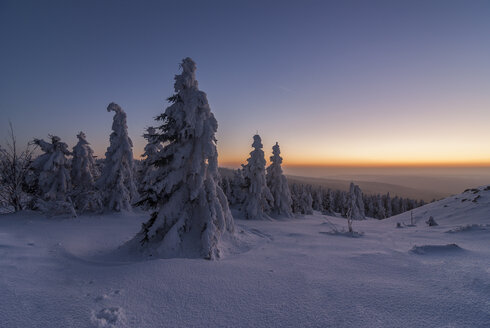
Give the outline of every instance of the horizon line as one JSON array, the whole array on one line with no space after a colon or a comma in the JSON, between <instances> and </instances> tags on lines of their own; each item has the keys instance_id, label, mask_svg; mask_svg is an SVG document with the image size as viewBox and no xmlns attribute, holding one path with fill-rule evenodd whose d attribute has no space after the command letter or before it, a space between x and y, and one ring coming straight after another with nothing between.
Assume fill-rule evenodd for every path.
<instances>
[{"instance_id":1,"label":"horizon line","mask_svg":"<svg viewBox=\"0 0 490 328\"><path fill-rule=\"evenodd\" d=\"M393 163L388 162L382 163L364 163L360 162L354 163L350 162L348 163L301 163L283 164L282 167L297 168L486 168L486 167L490 168L490 162L430 162L408 163ZM219 167L241 167L242 162L219 162Z\"/></svg>"}]
</instances>

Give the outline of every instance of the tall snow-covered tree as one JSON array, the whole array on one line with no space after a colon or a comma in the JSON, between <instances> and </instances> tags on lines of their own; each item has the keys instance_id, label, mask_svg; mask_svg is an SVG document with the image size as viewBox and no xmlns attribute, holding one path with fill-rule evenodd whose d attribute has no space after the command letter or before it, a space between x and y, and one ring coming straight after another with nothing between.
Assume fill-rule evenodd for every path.
<instances>
[{"instance_id":1,"label":"tall snow-covered tree","mask_svg":"<svg viewBox=\"0 0 490 328\"><path fill-rule=\"evenodd\" d=\"M69 151L66 143L60 141L60 138L56 136L50 136L51 142L47 142L41 139L34 139L34 144L38 145L44 153L35 159L32 164L34 188L37 192L37 197L35 207L49 214L71 214L76 217L75 212L68 194L71 189L71 183L68 160L66 156L71 155Z\"/></svg>"},{"instance_id":2,"label":"tall snow-covered tree","mask_svg":"<svg viewBox=\"0 0 490 328\"><path fill-rule=\"evenodd\" d=\"M248 219L257 220L270 219L270 217L266 214L270 208L269 204L274 201L273 197L266 183L265 168L266 161L264 157L263 146L259 135L254 135L252 147L254 148L247 160L247 164L243 166L243 171L246 191L244 205L245 218Z\"/></svg>"},{"instance_id":3,"label":"tall snow-covered tree","mask_svg":"<svg viewBox=\"0 0 490 328\"><path fill-rule=\"evenodd\" d=\"M73 156L71 168L71 178L73 189L71 193L75 207L79 212L92 211L97 211L102 209L102 200L99 192L95 188L95 180L99 174L95 161L94 155L89 143L86 139L86 135L82 132L77 135L78 143L73 148Z\"/></svg>"},{"instance_id":4,"label":"tall snow-covered tree","mask_svg":"<svg viewBox=\"0 0 490 328\"><path fill-rule=\"evenodd\" d=\"M148 127L147 132L142 136L147 140L147 144L144 149L145 151L142 155L144 159L141 164L140 173L141 180L139 188L140 198L136 205L142 206L146 209L155 208L157 205L157 200L159 192L158 186L155 182L156 167L155 164L158 154L163 148L162 144L159 140L159 135L154 127Z\"/></svg>"},{"instance_id":5,"label":"tall snow-covered tree","mask_svg":"<svg viewBox=\"0 0 490 328\"><path fill-rule=\"evenodd\" d=\"M104 205L107 209L117 211L132 209L132 202L136 200L138 196L137 190L134 179L134 166L132 149L133 145L131 140L128 135L126 119L126 114L118 104L110 103L107 108L108 112L115 111L112 127L113 131L110 136L110 144L105 154L105 161L102 173L97 183L97 185L101 191L103 196Z\"/></svg>"},{"instance_id":6,"label":"tall snow-covered tree","mask_svg":"<svg viewBox=\"0 0 490 328\"><path fill-rule=\"evenodd\" d=\"M273 154L270 158L271 163L267 169L266 181L273 198L273 202L271 208L272 213L288 217L292 217L292 203L291 194L287 180L287 179L283 173L281 165L283 160L280 154L280 148L277 142L273 147Z\"/></svg>"},{"instance_id":7,"label":"tall snow-covered tree","mask_svg":"<svg viewBox=\"0 0 490 328\"><path fill-rule=\"evenodd\" d=\"M161 257L202 257L208 259L218 258L222 254L220 242L224 235L234 233L234 221L228 206L228 202L219 184L219 177L217 160L218 156L215 135L218 125L208 103L206 94L198 89L198 83L195 76L196 65L192 59L186 58L181 62L182 73L175 76L175 94L168 99L172 104L157 118L160 122L158 139L165 147L155 155L155 163L156 167L155 182L158 186L157 202L158 208L144 225L133 241L139 245L143 252Z\"/></svg>"}]
</instances>

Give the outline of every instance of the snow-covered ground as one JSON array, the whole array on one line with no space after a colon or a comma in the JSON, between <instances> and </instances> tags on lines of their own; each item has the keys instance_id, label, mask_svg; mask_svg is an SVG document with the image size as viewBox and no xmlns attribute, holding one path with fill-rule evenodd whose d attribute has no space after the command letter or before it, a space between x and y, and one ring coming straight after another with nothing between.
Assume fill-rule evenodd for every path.
<instances>
[{"instance_id":1,"label":"snow-covered ground","mask_svg":"<svg viewBox=\"0 0 490 328\"><path fill-rule=\"evenodd\" d=\"M410 226L410 212L382 221L372 220L354 221L354 230L364 233L355 238L332 232L334 227L346 229L346 220L317 214L288 220L262 221L236 220L238 241L223 260L179 259L136 260L125 256L119 246L134 236L148 216L143 213L80 217L75 219L42 217L31 213L0 215L0 327L7 327L334 327L490 327L490 189L481 187L413 210L415 226ZM429 228L424 222L432 215L439 225ZM395 228L398 221L403 228Z\"/></svg>"}]
</instances>

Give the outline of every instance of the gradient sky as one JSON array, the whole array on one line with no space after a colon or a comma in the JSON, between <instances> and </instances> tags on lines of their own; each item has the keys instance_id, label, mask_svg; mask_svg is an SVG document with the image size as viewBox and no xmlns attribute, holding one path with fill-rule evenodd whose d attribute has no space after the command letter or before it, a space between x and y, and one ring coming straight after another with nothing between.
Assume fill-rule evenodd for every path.
<instances>
[{"instance_id":1,"label":"gradient sky","mask_svg":"<svg viewBox=\"0 0 490 328\"><path fill-rule=\"evenodd\" d=\"M97 155L104 156L113 116L104 109L112 101L119 103L127 113L129 132L135 145L135 157L140 155L144 146L143 131L167 105L165 99L173 93L173 76L179 72L178 63L186 56L193 58L198 66L197 78L219 123L218 142L221 165L231 165L245 161L251 149L252 136L257 130L262 137L267 157L275 140L280 143L286 164L344 165L449 164L490 164L490 1L107 1L0 1L0 137L5 138L8 119L12 121L21 142L55 133L72 147L80 130L85 132Z\"/></svg>"}]
</instances>

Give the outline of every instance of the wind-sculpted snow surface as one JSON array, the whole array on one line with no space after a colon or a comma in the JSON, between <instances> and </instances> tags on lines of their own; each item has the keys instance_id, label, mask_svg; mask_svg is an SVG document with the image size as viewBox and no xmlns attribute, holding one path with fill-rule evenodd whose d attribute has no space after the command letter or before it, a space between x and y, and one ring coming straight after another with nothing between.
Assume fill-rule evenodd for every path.
<instances>
[{"instance_id":1,"label":"wind-sculpted snow surface","mask_svg":"<svg viewBox=\"0 0 490 328\"><path fill-rule=\"evenodd\" d=\"M215 135L218 125L208 103L206 94L198 89L198 84L195 76L196 64L188 57L181 62L182 74L176 75L174 87L176 94L169 99L172 103L158 119L161 123L156 140L166 144L164 148L152 156L156 166L153 185L157 208L129 246L139 249L145 254L157 257L201 257L214 260L222 255L220 244L221 236L234 233L234 221L228 206L228 201L218 184L219 178L217 161L218 157Z\"/></svg>"},{"instance_id":2,"label":"wind-sculpted snow surface","mask_svg":"<svg viewBox=\"0 0 490 328\"><path fill-rule=\"evenodd\" d=\"M276 221L236 220L237 248L225 239L227 257L219 261L180 258L144 260L118 247L133 237L139 225L147 219L148 213L139 211L92 216L81 216L77 219L45 218L34 212L0 215L0 327L36 327L65 328L123 327L168 328L195 327L280 328L315 327L400 327L456 327L487 328L490 317L488 303L490 292L489 260L490 252L488 230L468 230L463 233L445 233L449 230L464 226L486 226L490 224L490 191L478 187L476 192L463 193L413 210L415 226L396 229L396 222L410 222L410 212L381 221L369 219L354 222L356 229L364 233L360 238L319 232L340 231L346 227L344 218L310 215ZM432 215L440 225L429 228L424 222Z\"/></svg>"}]
</instances>

